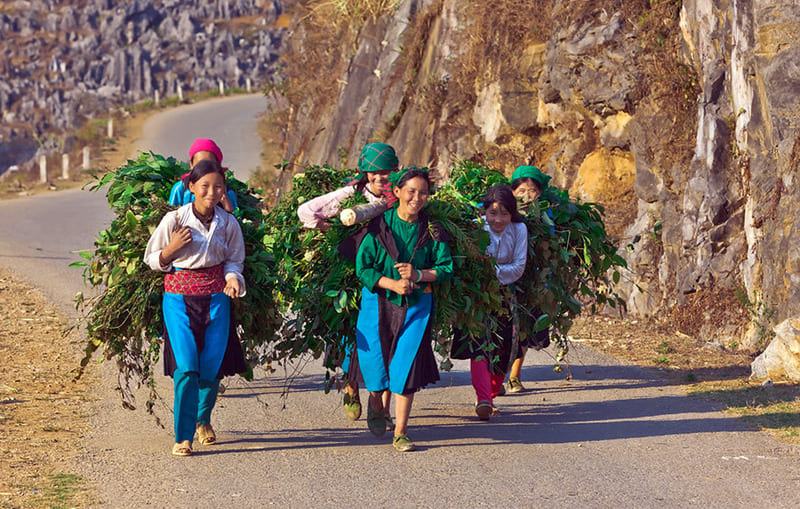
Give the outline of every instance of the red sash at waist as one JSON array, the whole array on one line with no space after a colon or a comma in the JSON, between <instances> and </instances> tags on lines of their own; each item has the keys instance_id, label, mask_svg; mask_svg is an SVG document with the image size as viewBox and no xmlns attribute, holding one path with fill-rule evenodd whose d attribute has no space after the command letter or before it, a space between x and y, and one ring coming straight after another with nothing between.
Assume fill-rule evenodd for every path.
<instances>
[{"instance_id":1,"label":"red sash at waist","mask_svg":"<svg viewBox=\"0 0 800 509\"><path fill-rule=\"evenodd\" d=\"M169 293L193 296L206 295L222 292L227 284L224 278L223 264L208 268L200 269L189 269L175 270L166 274L164 282L165 293Z\"/></svg>"}]
</instances>

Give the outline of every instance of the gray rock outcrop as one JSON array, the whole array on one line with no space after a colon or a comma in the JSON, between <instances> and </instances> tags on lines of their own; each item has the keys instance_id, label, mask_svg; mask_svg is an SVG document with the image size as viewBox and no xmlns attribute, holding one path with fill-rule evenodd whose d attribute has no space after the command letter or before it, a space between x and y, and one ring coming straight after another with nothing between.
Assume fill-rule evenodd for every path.
<instances>
[{"instance_id":1,"label":"gray rock outcrop","mask_svg":"<svg viewBox=\"0 0 800 509\"><path fill-rule=\"evenodd\" d=\"M292 111L287 157L301 165L342 160L353 166L362 144L378 139L395 145L403 164L430 165L444 172L458 157L485 161L509 175L518 164L535 164L553 176L552 183L585 200L598 202L618 215L616 236L630 268L618 287L632 315L657 315L685 306L692 296L739 293L754 318L748 328L725 322L726 307L739 304L730 300L698 313L702 335L751 348L763 347L761 329L800 314L800 239L798 170L800 131L796 121L800 79L797 63L800 47L794 34L800 27L800 8L786 0L655 2L629 13L633 3L555 1L551 6L513 4L514 18L499 18L505 3L466 3L455 0L403 0L393 10L363 24L353 39L342 40L341 54L354 47L352 58L332 62L325 70L337 79L326 103L317 96L290 96ZM303 38L303 25L294 32Z\"/></svg>"},{"instance_id":2,"label":"gray rock outcrop","mask_svg":"<svg viewBox=\"0 0 800 509\"><path fill-rule=\"evenodd\" d=\"M179 85L185 93L214 90L222 80L226 89L244 88L249 81L254 91L274 78L278 52L285 29L276 26L276 19L284 10L283 2L276 0L179 0L116 2L97 0L77 2L31 0L6 3L0 14L0 109L3 121L0 127L0 174L13 164L23 164L31 157L28 140L72 132L89 118L106 115L111 108L132 104L158 94L161 100L176 96Z\"/></svg>"},{"instance_id":3,"label":"gray rock outcrop","mask_svg":"<svg viewBox=\"0 0 800 509\"><path fill-rule=\"evenodd\" d=\"M794 317L782 322L774 328L775 336L764 352L759 355L753 362L751 366L752 372L751 378L758 380L782 381L786 380L796 383L800 383L800 318Z\"/></svg>"}]
</instances>

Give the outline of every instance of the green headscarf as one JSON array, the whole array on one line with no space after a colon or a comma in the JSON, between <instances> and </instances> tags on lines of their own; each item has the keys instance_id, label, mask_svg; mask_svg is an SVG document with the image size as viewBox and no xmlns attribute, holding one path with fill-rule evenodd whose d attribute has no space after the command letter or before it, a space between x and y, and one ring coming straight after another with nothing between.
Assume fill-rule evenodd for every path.
<instances>
[{"instance_id":1,"label":"green headscarf","mask_svg":"<svg viewBox=\"0 0 800 509\"><path fill-rule=\"evenodd\" d=\"M358 170L363 173L372 172L396 171L398 168L398 159L394 149L390 145L383 143L369 143L363 147L361 154L358 160Z\"/></svg>"},{"instance_id":2,"label":"green headscarf","mask_svg":"<svg viewBox=\"0 0 800 509\"><path fill-rule=\"evenodd\" d=\"M513 173L511 179L511 183L520 178L530 178L539 184L543 192L552 177L543 173L542 173L540 169L534 166L519 166Z\"/></svg>"},{"instance_id":3,"label":"green headscarf","mask_svg":"<svg viewBox=\"0 0 800 509\"><path fill-rule=\"evenodd\" d=\"M429 168L425 167L419 167L412 165L396 172L392 174L388 177L393 186L396 186L404 176L413 170L420 171L425 173L429 173Z\"/></svg>"}]
</instances>

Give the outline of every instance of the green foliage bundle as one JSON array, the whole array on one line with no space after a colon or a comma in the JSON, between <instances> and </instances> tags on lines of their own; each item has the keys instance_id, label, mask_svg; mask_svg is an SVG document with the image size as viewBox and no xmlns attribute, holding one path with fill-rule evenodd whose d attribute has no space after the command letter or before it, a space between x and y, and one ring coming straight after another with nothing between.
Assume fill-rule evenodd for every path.
<instances>
[{"instance_id":1,"label":"green foliage bundle","mask_svg":"<svg viewBox=\"0 0 800 509\"><path fill-rule=\"evenodd\" d=\"M278 299L288 321L281 337L272 347L271 356L276 359L287 359L308 352L318 357L327 350L326 367L332 371L342 360L346 346L354 343L358 309L362 285L356 277L354 264L341 256L337 248L341 241L362 225L344 226L337 217L331 218L326 232L304 229L297 216L296 210L304 201L332 191L344 185L352 176L351 172L323 166L309 166L305 172L294 177L292 188L267 216L268 230L267 245L279 263ZM491 310L499 309L501 303L500 288L493 271L491 259L484 254L489 238L476 221L476 211L453 186L448 186L434 193L427 208L428 214L448 232L456 273L453 280L433 286L437 300L433 325L433 335L441 339L440 349L447 365L448 339L451 335L451 325L456 323L465 329L482 335L485 330L485 320ZM357 195L343 204L343 208L366 202L362 195Z\"/></svg>"},{"instance_id":2,"label":"green foliage bundle","mask_svg":"<svg viewBox=\"0 0 800 509\"><path fill-rule=\"evenodd\" d=\"M340 188L352 179L354 173L325 166L308 166L304 173L294 175L291 188L265 218L266 232L263 242L278 262L276 266L277 280L274 288L280 311L286 320L280 334L267 353L268 359L280 362L308 353L318 358L327 351L331 353L326 359L328 370L334 370L344 356L343 344L355 342L355 328L361 286L355 275L354 264L341 256L336 249L343 239L361 225L349 227L342 225L338 217L330 218L327 231L305 229L297 216L297 209L304 202ZM352 199L344 203L344 207L367 202L358 192Z\"/></svg>"},{"instance_id":3,"label":"green foliage bundle","mask_svg":"<svg viewBox=\"0 0 800 509\"><path fill-rule=\"evenodd\" d=\"M488 294L474 311L445 317L473 337L492 337L496 325L484 311L499 312L499 300L511 298L507 291L513 292L517 328L521 341L546 328L551 328L551 337L559 348L557 361L561 361L568 350L567 334L575 318L588 305L592 314L607 304L612 307L624 306L624 302L613 290L613 284L618 282L620 275L617 269L626 265L625 260L616 253L616 247L607 234L602 219L602 207L596 204L571 201L567 192L548 187L539 201L519 208L525 216L528 233L528 255L525 272L516 283L506 288L497 284L493 269L488 270L481 264L471 267L458 266L456 287L470 287L472 296L481 290ZM499 172L469 161L460 161L452 169L448 183L437 191L430 206L434 217L442 201L449 202L446 197L457 197L462 207L476 207L488 188L497 184L509 185L508 179ZM472 246L471 256L474 260L485 251L487 242ZM449 346L445 338L440 338L439 353L446 357ZM451 289L441 284L442 297L436 303L441 306ZM470 307L462 298L455 308ZM473 217L481 215L482 210L474 208ZM470 214L465 209L464 218Z\"/></svg>"},{"instance_id":4,"label":"green foliage bundle","mask_svg":"<svg viewBox=\"0 0 800 509\"><path fill-rule=\"evenodd\" d=\"M120 374L119 382L124 406L133 408L132 382L149 386L151 392L146 406L150 411L157 396L154 387L153 368L159 357L163 327L162 304L164 274L149 269L142 260L148 240L166 212L172 209L167 203L172 185L189 169L186 164L151 153L143 153L136 159L96 180L89 188L94 191L107 187L108 202L116 216L108 228L100 232L95 241L95 250L79 253L87 262L75 262L72 266L84 266L84 282L98 290L98 294L86 300L82 292L76 296L76 308L82 311L82 320L87 330L87 342L78 377L100 347L106 359L116 359ZM226 178L228 186L235 191L239 207L235 214L240 221L246 248L244 276L248 284L246 297L234 300L234 313L239 325L240 337L246 358L251 366L260 360L261 345L270 340L280 323L271 289L275 279L273 268L274 261L263 245L264 227L259 198L250 193L245 184L237 180L229 173Z\"/></svg>"},{"instance_id":5,"label":"green foliage bundle","mask_svg":"<svg viewBox=\"0 0 800 509\"><path fill-rule=\"evenodd\" d=\"M561 361L568 350L567 334L574 320L586 307L593 314L607 305L622 310L625 304L612 288L620 279L619 268L626 266L626 261L617 252L617 248L606 232L602 217L603 209L600 205L571 200L567 192L549 186L537 202L519 208L525 214L528 231L528 257L525 271L516 284L516 295L519 306L518 327L521 339L550 326L551 337L559 348L557 361Z\"/></svg>"}]
</instances>

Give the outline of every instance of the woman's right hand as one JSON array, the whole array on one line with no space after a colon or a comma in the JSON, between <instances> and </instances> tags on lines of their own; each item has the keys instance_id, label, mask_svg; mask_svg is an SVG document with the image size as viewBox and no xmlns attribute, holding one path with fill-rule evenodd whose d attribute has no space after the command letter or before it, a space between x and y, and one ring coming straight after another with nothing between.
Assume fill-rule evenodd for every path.
<instances>
[{"instance_id":1,"label":"woman's right hand","mask_svg":"<svg viewBox=\"0 0 800 509\"><path fill-rule=\"evenodd\" d=\"M408 279L402 279L398 280L395 280L394 285L395 288L392 290L396 293L400 295L408 295L412 293L418 286L412 281Z\"/></svg>"},{"instance_id":2,"label":"woman's right hand","mask_svg":"<svg viewBox=\"0 0 800 509\"><path fill-rule=\"evenodd\" d=\"M192 242L191 229L187 226L178 226L171 232L169 242L162 251L160 257L160 262L164 265L171 262L175 257L178 251Z\"/></svg>"}]
</instances>

